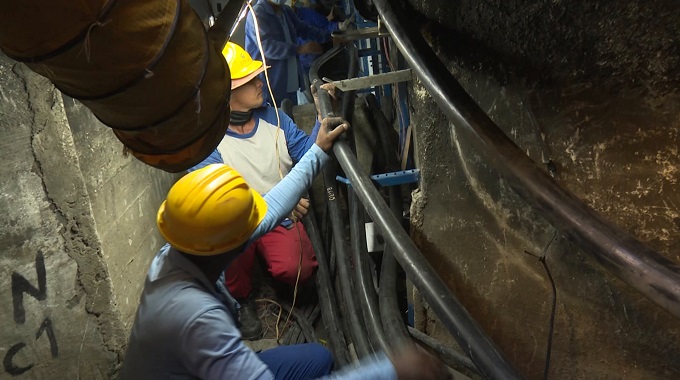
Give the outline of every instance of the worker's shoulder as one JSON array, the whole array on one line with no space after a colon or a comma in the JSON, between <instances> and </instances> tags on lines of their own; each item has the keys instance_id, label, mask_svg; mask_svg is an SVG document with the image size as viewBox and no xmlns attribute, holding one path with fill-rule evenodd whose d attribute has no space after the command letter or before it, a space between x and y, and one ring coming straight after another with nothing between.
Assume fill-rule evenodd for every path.
<instances>
[{"instance_id":1,"label":"worker's shoulder","mask_svg":"<svg viewBox=\"0 0 680 380\"><path fill-rule=\"evenodd\" d=\"M154 307L152 308L158 310L163 309L163 312L173 315L184 316L188 312L192 314L199 313L203 310L213 309L216 307L224 307L223 303L212 294L206 290L196 281L190 278L184 279L167 279L156 283L154 288L144 293L150 293L142 299Z\"/></svg>"}]
</instances>

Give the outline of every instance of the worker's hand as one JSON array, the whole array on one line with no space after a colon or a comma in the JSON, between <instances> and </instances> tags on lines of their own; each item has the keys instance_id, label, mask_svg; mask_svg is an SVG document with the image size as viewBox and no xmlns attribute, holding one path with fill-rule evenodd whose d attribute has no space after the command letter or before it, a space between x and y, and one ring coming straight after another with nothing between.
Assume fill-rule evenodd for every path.
<instances>
[{"instance_id":1,"label":"worker's hand","mask_svg":"<svg viewBox=\"0 0 680 380\"><path fill-rule=\"evenodd\" d=\"M449 378L449 374L441 361L437 358L414 346L411 346L407 348L403 348L392 355L391 360L396 372L398 380L443 380Z\"/></svg>"},{"instance_id":2,"label":"worker's hand","mask_svg":"<svg viewBox=\"0 0 680 380\"><path fill-rule=\"evenodd\" d=\"M317 80L315 80L310 87L311 94L312 94L317 113L317 120L321 122L322 118L320 112L318 93L315 84ZM336 93L336 86L332 83L323 83L320 87L328 92L332 100L333 104L332 105L335 109L335 101L337 100Z\"/></svg>"},{"instance_id":3,"label":"worker's hand","mask_svg":"<svg viewBox=\"0 0 680 380\"><path fill-rule=\"evenodd\" d=\"M337 6L333 5L330 10L329 14L326 17L326 18L329 22L334 20L335 17L336 7Z\"/></svg>"},{"instance_id":4,"label":"worker's hand","mask_svg":"<svg viewBox=\"0 0 680 380\"><path fill-rule=\"evenodd\" d=\"M314 41L309 41L311 42L308 42L298 46L297 51L298 54L322 54L323 52L323 47L318 42Z\"/></svg>"},{"instance_id":5,"label":"worker's hand","mask_svg":"<svg viewBox=\"0 0 680 380\"><path fill-rule=\"evenodd\" d=\"M301 198L292 213L294 218L296 221L300 220L307 215L310 204L310 203L309 199L305 198Z\"/></svg>"},{"instance_id":6,"label":"worker's hand","mask_svg":"<svg viewBox=\"0 0 680 380\"><path fill-rule=\"evenodd\" d=\"M349 123L341 117L327 117L322 120L317 136L316 143L320 148L326 152L330 151L336 139L349 128Z\"/></svg>"},{"instance_id":7,"label":"worker's hand","mask_svg":"<svg viewBox=\"0 0 680 380\"><path fill-rule=\"evenodd\" d=\"M350 25L350 24L354 23L356 19L356 15L354 14L351 15L351 16L347 18L343 21L338 23L338 27L340 31L344 31L348 29Z\"/></svg>"}]
</instances>

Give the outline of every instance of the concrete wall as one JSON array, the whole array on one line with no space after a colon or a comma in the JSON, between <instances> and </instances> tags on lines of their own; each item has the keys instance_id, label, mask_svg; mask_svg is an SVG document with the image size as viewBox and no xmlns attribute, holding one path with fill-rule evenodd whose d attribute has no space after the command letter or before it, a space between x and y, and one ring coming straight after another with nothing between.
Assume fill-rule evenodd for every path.
<instances>
[{"instance_id":1,"label":"concrete wall","mask_svg":"<svg viewBox=\"0 0 680 380\"><path fill-rule=\"evenodd\" d=\"M122 358L130 324L148 263L162 242L153 229L155 211L174 176L149 169L131 158L123 158L121 146L107 129L96 123L84 109L69 99L64 102L60 93L45 79L36 75L26 68L0 55L0 153L4 162L0 169L3 180L0 184L0 244L3 248L0 269L0 302L4 305L0 341L0 352L3 362L0 378L78 378L101 379L114 377Z\"/></svg>"},{"instance_id":2,"label":"concrete wall","mask_svg":"<svg viewBox=\"0 0 680 380\"><path fill-rule=\"evenodd\" d=\"M680 201L677 146L680 142L680 98L676 92L678 76L669 76L667 70L677 70L678 51L664 45L677 39L678 11L664 12L665 2L650 2L644 10L636 3L587 5L565 2L451 2L410 0L412 20L422 16L424 32L450 70L483 109L520 148L542 168L542 144L527 112L531 109L545 137L548 152L557 166L557 181L603 215L675 262L680 264ZM412 232L419 246L462 302L512 361L529 378L543 378L552 297L551 286L544 268L532 255L544 254L558 290L550 378L677 378L680 374L680 322L606 271L590 255L579 249L530 208L493 170L483 151L476 151L440 111L421 84L415 82L411 94L416 153L423 179L412 206ZM418 326L439 339L453 342L424 303L418 302L416 313Z\"/></svg>"}]
</instances>

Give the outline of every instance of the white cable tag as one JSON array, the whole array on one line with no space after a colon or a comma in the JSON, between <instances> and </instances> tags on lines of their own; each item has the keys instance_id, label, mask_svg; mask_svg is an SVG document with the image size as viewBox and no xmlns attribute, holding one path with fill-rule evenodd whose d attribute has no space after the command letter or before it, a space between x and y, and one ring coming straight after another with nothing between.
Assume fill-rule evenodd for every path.
<instances>
[{"instance_id":1,"label":"white cable tag","mask_svg":"<svg viewBox=\"0 0 680 380\"><path fill-rule=\"evenodd\" d=\"M384 250L384 242L381 236L375 227L374 222L366 222L365 225L366 238L367 248L368 252L378 252Z\"/></svg>"}]
</instances>

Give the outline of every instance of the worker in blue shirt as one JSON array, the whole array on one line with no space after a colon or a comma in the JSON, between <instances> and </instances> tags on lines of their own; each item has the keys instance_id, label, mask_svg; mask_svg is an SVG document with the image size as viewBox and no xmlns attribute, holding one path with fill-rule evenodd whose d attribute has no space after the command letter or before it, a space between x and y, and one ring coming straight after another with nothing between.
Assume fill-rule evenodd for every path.
<instances>
[{"instance_id":1,"label":"worker in blue shirt","mask_svg":"<svg viewBox=\"0 0 680 380\"><path fill-rule=\"evenodd\" d=\"M294 1L293 9L298 18L305 23L309 25L320 29L324 29L331 33L338 31L345 31L355 20L354 14L342 21L336 21L334 13L335 7L333 7L329 10L327 15L325 15L326 8L322 6L315 0L310 0L306 2ZM308 53L299 55L300 64L303 74L307 74L314 60L319 57L319 54ZM310 41L298 35L297 41L298 45L302 45Z\"/></svg>"},{"instance_id":2,"label":"worker in blue shirt","mask_svg":"<svg viewBox=\"0 0 680 380\"><path fill-rule=\"evenodd\" d=\"M253 6L254 14L249 12L246 20L245 31L245 49L254 60L262 60L262 54L258 45L258 39L255 22L256 17L266 63L270 68L268 72L271 89L275 99L275 104L271 98L267 87L264 88L265 101L279 108L284 98L290 99L293 104L297 104L297 92L305 84L302 80L297 54L321 54L323 50L321 44L331 40L330 31L311 26L299 20L290 7L285 4L285 0L258 0ZM304 38L309 42L299 45L297 41L298 36ZM259 78L267 85L266 79L263 74Z\"/></svg>"},{"instance_id":3,"label":"worker in blue shirt","mask_svg":"<svg viewBox=\"0 0 680 380\"><path fill-rule=\"evenodd\" d=\"M331 375L332 359L327 350L319 344L283 346L256 353L243 344L234 318L235 304L220 280L220 276L231 261L253 241L279 224L293 209L316 175L330 158L327 154L336 138L349 127L342 118L325 118L322 123L315 143L288 175L263 197L251 189L238 172L225 165L213 164L185 175L170 190L157 215L157 225L163 237L168 241L151 263L132 328L122 372L122 379L282 379L297 380L323 378L330 379L444 379L446 375L442 365L430 356L412 349L403 350L390 360L383 354L365 359L359 366Z\"/></svg>"}]
</instances>

